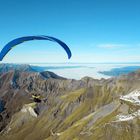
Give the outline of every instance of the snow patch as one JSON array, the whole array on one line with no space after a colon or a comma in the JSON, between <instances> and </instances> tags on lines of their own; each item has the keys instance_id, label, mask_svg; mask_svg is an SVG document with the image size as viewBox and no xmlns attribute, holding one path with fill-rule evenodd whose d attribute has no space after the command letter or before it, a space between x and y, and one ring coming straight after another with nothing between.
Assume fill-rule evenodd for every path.
<instances>
[{"instance_id":1,"label":"snow patch","mask_svg":"<svg viewBox=\"0 0 140 140\"><path fill-rule=\"evenodd\" d=\"M138 89L133 91L127 95L123 96L120 97L120 100L126 101L138 106L140 106L140 89L139 91ZM120 114L116 116L117 120L117 121L114 122L121 121L127 121L135 119L136 117L140 117L140 110L137 110L137 111L131 114L125 115Z\"/></svg>"},{"instance_id":2,"label":"snow patch","mask_svg":"<svg viewBox=\"0 0 140 140\"><path fill-rule=\"evenodd\" d=\"M128 121L134 119L134 116L130 115L117 115L118 122L119 121Z\"/></svg>"},{"instance_id":3,"label":"snow patch","mask_svg":"<svg viewBox=\"0 0 140 140\"><path fill-rule=\"evenodd\" d=\"M140 107L140 97L139 99L140 95L140 90L136 90L132 92L127 95L123 96L120 97L121 100L127 101L132 103L136 105L139 105Z\"/></svg>"},{"instance_id":4,"label":"snow patch","mask_svg":"<svg viewBox=\"0 0 140 140\"><path fill-rule=\"evenodd\" d=\"M140 110L137 111L131 114L127 115L118 115L116 116L117 120L117 121L114 122L123 121L129 121L135 119L136 117L140 117Z\"/></svg>"}]
</instances>

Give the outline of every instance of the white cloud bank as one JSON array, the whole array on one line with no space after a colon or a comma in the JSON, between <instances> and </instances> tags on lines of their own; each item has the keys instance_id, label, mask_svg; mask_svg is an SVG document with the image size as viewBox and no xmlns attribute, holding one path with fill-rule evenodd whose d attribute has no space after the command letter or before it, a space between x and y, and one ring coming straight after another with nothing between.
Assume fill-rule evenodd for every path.
<instances>
[{"instance_id":1,"label":"white cloud bank","mask_svg":"<svg viewBox=\"0 0 140 140\"><path fill-rule=\"evenodd\" d=\"M129 46L126 44L111 44L107 43L109 44L100 44L96 46L100 48L105 48L110 49L119 48Z\"/></svg>"}]
</instances>

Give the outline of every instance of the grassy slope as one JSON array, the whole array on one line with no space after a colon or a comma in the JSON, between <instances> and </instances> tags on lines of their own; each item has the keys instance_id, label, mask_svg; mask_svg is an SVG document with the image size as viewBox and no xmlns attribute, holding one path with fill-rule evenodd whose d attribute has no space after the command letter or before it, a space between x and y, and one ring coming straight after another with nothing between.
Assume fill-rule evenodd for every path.
<instances>
[{"instance_id":1,"label":"grassy slope","mask_svg":"<svg viewBox=\"0 0 140 140\"><path fill-rule=\"evenodd\" d=\"M19 112L14 116L12 128L10 132L0 139L11 140L31 140L29 139L36 140L58 140L86 140L84 139L93 140L105 140L109 139L114 140L133 140L134 137L138 140L140 128L140 123L139 119L135 119L134 121L130 122L117 122L119 123L112 122L117 114L120 112L122 106L119 101L119 95L124 94L124 90L129 91L128 84L122 84L127 81L121 79L117 84L117 86L106 84L102 86L98 85L94 85L93 87L87 88L82 88L59 96L54 100L59 100L57 105L52 103L51 107L45 112L37 118L30 118L28 115L28 120L22 124L17 128L16 122L21 118L21 112ZM8 126L11 127L11 125Z\"/></svg>"}]
</instances>

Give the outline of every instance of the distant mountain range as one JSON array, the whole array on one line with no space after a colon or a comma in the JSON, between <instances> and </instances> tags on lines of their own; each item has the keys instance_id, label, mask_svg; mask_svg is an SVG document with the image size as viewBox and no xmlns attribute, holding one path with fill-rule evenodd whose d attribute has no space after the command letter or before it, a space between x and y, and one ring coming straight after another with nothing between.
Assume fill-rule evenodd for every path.
<instances>
[{"instance_id":1,"label":"distant mountain range","mask_svg":"<svg viewBox=\"0 0 140 140\"><path fill-rule=\"evenodd\" d=\"M34 66L26 64L12 64L2 63L4 64L0 64L0 71L1 73L8 72L14 70L18 70L24 72L41 72L47 70L45 69L49 69L52 67L45 67L41 66L43 67L39 66Z\"/></svg>"},{"instance_id":2,"label":"distant mountain range","mask_svg":"<svg viewBox=\"0 0 140 140\"><path fill-rule=\"evenodd\" d=\"M0 72L2 73L3 72L7 72L11 70L17 70L27 72L41 72L52 69L66 69L75 68L79 68L84 67L79 65L75 66L37 66L26 64L15 64L3 63L1 64L0 65Z\"/></svg>"},{"instance_id":3,"label":"distant mountain range","mask_svg":"<svg viewBox=\"0 0 140 140\"><path fill-rule=\"evenodd\" d=\"M129 66L125 67L119 68L114 68L109 71L99 71L99 73L110 76L120 76L121 75L130 73L135 71L139 69L140 69L140 66Z\"/></svg>"},{"instance_id":4,"label":"distant mountain range","mask_svg":"<svg viewBox=\"0 0 140 140\"><path fill-rule=\"evenodd\" d=\"M139 140L140 136L140 70L124 75L107 79L103 79L99 80L88 77L85 77L80 80L68 79L59 76L51 72L39 71L31 66L29 65L20 65L2 64L0 67L0 140L75 140ZM34 102L32 95L36 95L40 96L41 102Z\"/></svg>"},{"instance_id":5,"label":"distant mountain range","mask_svg":"<svg viewBox=\"0 0 140 140\"><path fill-rule=\"evenodd\" d=\"M38 73L44 77L44 78L48 78L63 79L67 79L65 78L64 78L55 74L55 73L49 71L45 71L46 67L33 66L25 64L0 64L0 73L4 73L12 71L17 71L18 73L25 72Z\"/></svg>"}]
</instances>

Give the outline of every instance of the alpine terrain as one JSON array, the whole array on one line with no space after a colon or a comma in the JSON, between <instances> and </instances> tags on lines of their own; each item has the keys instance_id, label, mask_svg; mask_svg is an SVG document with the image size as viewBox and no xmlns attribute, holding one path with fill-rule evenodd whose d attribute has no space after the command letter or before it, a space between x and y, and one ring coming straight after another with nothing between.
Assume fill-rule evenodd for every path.
<instances>
[{"instance_id":1,"label":"alpine terrain","mask_svg":"<svg viewBox=\"0 0 140 140\"><path fill-rule=\"evenodd\" d=\"M128 74L108 79L103 79L99 80L88 77L85 77L80 80L68 79L57 75L52 72L46 71L39 71L35 69L35 67L28 65L1 64L0 67L0 140L140 140L140 70Z\"/></svg>"}]
</instances>

